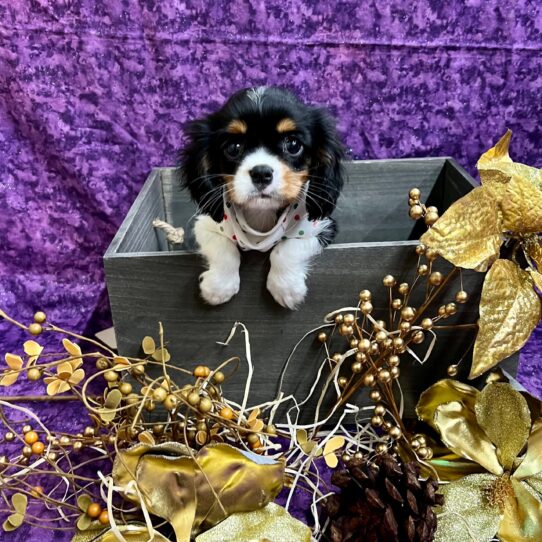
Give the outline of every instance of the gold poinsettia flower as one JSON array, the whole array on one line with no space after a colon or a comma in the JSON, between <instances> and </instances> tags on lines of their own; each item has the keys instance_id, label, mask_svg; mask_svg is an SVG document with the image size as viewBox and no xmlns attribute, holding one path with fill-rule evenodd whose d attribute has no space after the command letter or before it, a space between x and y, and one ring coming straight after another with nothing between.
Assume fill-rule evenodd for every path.
<instances>
[{"instance_id":1,"label":"gold poinsettia flower","mask_svg":"<svg viewBox=\"0 0 542 542\"><path fill-rule=\"evenodd\" d=\"M525 398L506 382L489 382L481 392L471 386L452 380L441 380L422 394L416 408L419 418L438 431L443 442L452 453L431 459L430 464L445 478L456 478L448 484L440 487L445 499L439 518L435 542L486 542L497 536L501 542L534 542L542 540L542 420L538 405L531 411ZM462 473L469 473L458 478Z\"/></svg>"},{"instance_id":2,"label":"gold poinsettia flower","mask_svg":"<svg viewBox=\"0 0 542 542\"><path fill-rule=\"evenodd\" d=\"M420 242L434 249L444 258L457 267L479 271L489 271L485 277L480 305L479 329L474 348L472 365L469 379L477 377L520 349L526 342L541 319L542 303L534 288L542 288L542 242L539 235L542 230L542 170L512 161L508 151L512 131L508 131L497 144L483 154L477 164L482 184L451 205L438 221L420 238ZM500 259L501 246L506 239L512 248L512 259ZM514 254L524 252L528 269L522 269Z\"/></svg>"},{"instance_id":3,"label":"gold poinsettia flower","mask_svg":"<svg viewBox=\"0 0 542 542\"><path fill-rule=\"evenodd\" d=\"M57 367L57 374L58 375L44 378L44 381L47 385L47 394L53 396L67 391L81 382L85 376L84 370L78 367L82 364L82 360L80 358L77 360L72 360L60 363Z\"/></svg>"}]
</instances>

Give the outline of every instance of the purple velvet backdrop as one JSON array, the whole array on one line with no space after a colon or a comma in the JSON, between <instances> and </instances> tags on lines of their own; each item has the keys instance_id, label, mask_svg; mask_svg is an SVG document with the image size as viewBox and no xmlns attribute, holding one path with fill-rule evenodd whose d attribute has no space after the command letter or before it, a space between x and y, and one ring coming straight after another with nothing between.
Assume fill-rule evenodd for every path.
<instances>
[{"instance_id":1,"label":"purple velvet backdrop","mask_svg":"<svg viewBox=\"0 0 542 542\"><path fill-rule=\"evenodd\" d=\"M238 87L280 83L294 89L304 100L329 106L338 119L339 128L354 158L375 158L452 155L472 172L478 156L510 127L514 132L512 152L516 160L540 166L542 123L541 77L542 13L539 1L516 0L511 8L496 0L384 2L285 0L188 0L184 2L149 0L11 1L0 6L0 308L27 322L36 308L44 309L57 324L79 332L109 323L101 257L152 166L174 164L184 121L218 106ZM521 380L532 392L542 395L541 331L537 331L522 353ZM0 351L18 350L24 336L0 322ZM41 407L45 420L55 415L46 407ZM76 424L77 411L62 421ZM30 389L23 382L12 389L18 392Z\"/></svg>"}]
</instances>

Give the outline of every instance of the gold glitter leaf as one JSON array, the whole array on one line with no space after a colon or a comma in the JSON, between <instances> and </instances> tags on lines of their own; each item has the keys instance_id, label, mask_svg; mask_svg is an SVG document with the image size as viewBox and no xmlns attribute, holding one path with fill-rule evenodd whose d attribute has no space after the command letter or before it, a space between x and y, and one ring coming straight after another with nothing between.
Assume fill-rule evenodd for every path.
<instances>
[{"instance_id":1,"label":"gold glitter leaf","mask_svg":"<svg viewBox=\"0 0 542 542\"><path fill-rule=\"evenodd\" d=\"M542 540L542 502L534 496L524 483L512 478L511 481L515 497L514 499L509 499L504 510L504 516L501 522L498 534L500 542L536 542Z\"/></svg>"},{"instance_id":2,"label":"gold glitter leaf","mask_svg":"<svg viewBox=\"0 0 542 542\"><path fill-rule=\"evenodd\" d=\"M148 355L150 355L154 353L156 349L156 345L154 339L149 336L145 336L142 342L142 348L144 353Z\"/></svg>"},{"instance_id":3,"label":"gold glitter leaf","mask_svg":"<svg viewBox=\"0 0 542 542\"><path fill-rule=\"evenodd\" d=\"M480 394L475 407L476 418L479 424L493 443L497 446L497 455L506 470L511 470L516 458L523 448L528 438L531 425L531 417L527 402L524 397L507 383L495 382L486 385Z\"/></svg>"},{"instance_id":4,"label":"gold glitter leaf","mask_svg":"<svg viewBox=\"0 0 542 542\"><path fill-rule=\"evenodd\" d=\"M508 183L505 195L501 202L501 206L503 217L503 230L523 233L530 233L542 231L542 191L533 186L529 181L521 177L514 175Z\"/></svg>"},{"instance_id":5,"label":"gold glitter leaf","mask_svg":"<svg viewBox=\"0 0 542 542\"><path fill-rule=\"evenodd\" d=\"M307 432L305 429L297 429L296 434L297 440L302 450L309 456L313 450L317 445L316 441L309 440Z\"/></svg>"},{"instance_id":6,"label":"gold glitter leaf","mask_svg":"<svg viewBox=\"0 0 542 542\"><path fill-rule=\"evenodd\" d=\"M533 282L529 273L521 269L512 261L500 259L495 262L486 276L483 286L479 310L480 314L479 329L474 348L472 365L469 378L476 378L521 348L527 341L532 331L540 321L541 313L541 302L533 287Z\"/></svg>"},{"instance_id":7,"label":"gold glitter leaf","mask_svg":"<svg viewBox=\"0 0 542 542\"><path fill-rule=\"evenodd\" d=\"M120 356L115 356L113 359L113 363L116 367L117 366L125 367L130 365L130 363L128 359L124 357Z\"/></svg>"},{"instance_id":8,"label":"gold glitter leaf","mask_svg":"<svg viewBox=\"0 0 542 542\"><path fill-rule=\"evenodd\" d=\"M439 516L435 538L435 542L464 542L468 541L487 542L493 539L499 527L500 519L500 512L498 508L490 506L486 494L487 490L497 478L489 474L474 474L440 487L438 491L444 494L444 505L442 509L443 514Z\"/></svg>"},{"instance_id":9,"label":"gold glitter leaf","mask_svg":"<svg viewBox=\"0 0 542 542\"><path fill-rule=\"evenodd\" d=\"M150 445L152 446L156 444L153 434L149 431L142 431L138 436L138 438L139 442Z\"/></svg>"},{"instance_id":10,"label":"gold glitter leaf","mask_svg":"<svg viewBox=\"0 0 542 542\"><path fill-rule=\"evenodd\" d=\"M533 426L527 442L527 452L521 463L512 476L517 479L523 479L542 474L542 420L539 419Z\"/></svg>"},{"instance_id":11,"label":"gold glitter leaf","mask_svg":"<svg viewBox=\"0 0 542 542\"><path fill-rule=\"evenodd\" d=\"M259 542L263 541L278 542L284 541L311 542L311 529L293 517L282 507L274 503L270 503L265 507L257 511L233 514L217 526L196 537L196 542Z\"/></svg>"},{"instance_id":12,"label":"gold glitter leaf","mask_svg":"<svg viewBox=\"0 0 542 542\"><path fill-rule=\"evenodd\" d=\"M479 271L485 271L491 262L499 256L499 249L502 242L501 233L502 218L496 201L490 193L482 187L477 187L453 204L449 208L435 224L420 238L420 242L436 250L444 258L456 266Z\"/></svg>"},{"instance_id":13,"label":"gold glitter leaf","mask_svg":"<svg viewBox=\"0 0 542 542\"><path fill-rule=\"evenodd\" d=\"M116 528L125 538L129 542L169 542L169 540L156 531L153 531L151 536L145 525L135 524L130 524L122 525L117 523ZM101 529L103 532L97 535L96 530L77 532L70 542L118 542L118 538L112 529L104 529L102 525L98 523L97 529Z\"/></svg>"}]
</instances>

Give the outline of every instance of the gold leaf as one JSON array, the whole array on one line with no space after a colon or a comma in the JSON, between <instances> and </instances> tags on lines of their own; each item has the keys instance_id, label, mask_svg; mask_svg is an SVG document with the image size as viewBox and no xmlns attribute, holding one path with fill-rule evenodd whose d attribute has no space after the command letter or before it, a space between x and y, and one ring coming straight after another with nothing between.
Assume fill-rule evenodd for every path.
<instances>
[{"instance_id":1,"label":"gold leaf","mask_svg":"<svg viewBox=\"0 0 542 542\"><path fill-rule=\"evenodd\" d=\"M529 257L534 263L539 271L542 271L542 245L538 238L539 237L531 236L525 240L525 246L527 253Z\"/></svg>"},{"instance_id":2,"label":"gold leaf","mask_svg":"<svg viewBox=\"0 0 542 542\"><path fill-rule=\"evenodd\" d=\"M249 512L239 513L231 515L217 526L203 533L196 537L196 542L261 542L268 541L311 542L311 531L309 527L300 521L294 518L283 508L277 504L271 503L262 509Z\"/></svg>"},{"instance_id":3,"label":"gold leaf","mask_svg":"<svg viewBox=\"0 0 542 542\"><path fill-rule=\"evenodd\" d=\"M142 342L142 348L144 353L148 355L150 355L154 353L156 349L156 345L154 339L149 336L145 336Z\"/></svg>"},{"instance_id":4,"label":"gold leaf","mask_svg":"<svg viewBox=\"0 0 542 542\"><path fill-rule=\"evenodd\" d=\"M420 420L430 425L435 429L437 429L434 423L434 415L437 407L442 404L454 401L460 401L468 410L473 410L480 392L475 388L459 381L450 379L444 379L434 384L422 393L416 406L416 412Z\"/></svg>"},{"instance_id":5,"label":"gold leaf","mask_svg":"<svg viewBox=\"0 0 542 542\"><path fill-rule=\"evenodd\" d=\"M24 515L26 511L28 500L26 495L21 493L15 493L11 499L13 506L16 512L22 515Z\"/></svg>"},{"instance_id":6,"label":"gold leaf","mask_svg":"<svg viewBox=\"0 0 542 542\"><path fill-rule=\"evenodd\" d=\"M497 448L497 455L506 470L510 470L516 458L523 448L528 438L531 425L531 417L527 403L523 396L506 383L494 382L486 385L480 394L475 407L476 419L487 435Z\"/></svg>"},{"instance_id":7,"label":"gold leaf","mask_svg":"<svg viewBox=\"0 0 542 542\"><path fill-rule=\"evenodd\" d=\"M524 479L542 473L542 420L538 420L533 426L532 430L527 442L527 452L521 463L512 476L517 479Z\"/></svg>"},{"instance_id":8,"label":"gold leaf","mask_svg":"<svg viewBox=\"0 0 542 542\"><path fill-rule=\"evenodd\" d=\"M523 178L537 188L542 190L542 170L519 163L514 162L509 155L509 145L512 133L509 129L498 143L481 156L477 164L483 186L490 190L493 195L497 198L500 203L504 198L507 184L512 176L517 175Z\"/></svg>"},{"instance_id":9,"label":"gold leaf","mask_svg":"<svg viewBox=\"0 0 542 542\"><path fill-rule=\"evenodd\" d=\"M434 422L443 442L449 449L462 457L480 464L488 471L498 476L503 475L503 469L498 459L495 447L478 423L474 411L464 406L459 400L439 405L435 412Z\"/></svg>"},{"instance_id":10,"label":"gold leaf","mask_svg":"<svg viewBox=\"0 0 542 542\"><path fill-rule=\"evenodd\" d=\"M6 353L5 356L5 360L10 369L17 371L21 369L23 365L23 361L21 357L19 355L15 355L10 353Z\"/></svg>"},{"instance_id":11,"label":"gold leaf","mask_svg":"<svg viewBox=\"0 0 542 542\"><path fill-rule=\"evenodd\" d=\"M80 515L76 525L79 530L82 531L88 530L92 522L92 519L85 513L84 513Z\"/></svg>"},{"instance_id":12,"label":"gold leaf","mask_svg":"<svg viewBox=\"0 0 542 542\"><path fill-rule=\"evenodd\" d=\"M123 366L125 367L130 365L130 363L128 359L122 356L115 356L113 359L114 366L115 365Z\"/></svg>"},{"instance_id":13,"label":"gold leaf","mask_svg":"<svg viewBox=\"0 0 542 542\"><path fill-rule=\"evenodd\" d=\"M542 274L539 272L532 269L527 269L530 274L536 287L542 292Z\"/></svg>"},{"instance_id":14,"label":"gold leaf","mask_svg":"<svg viewBox=\"0 0 542 542\"><path fill-rule=\"evenodd\" d=\"M302 450L309 456L317 444L316 442L308 439L308 435L306 429L297 429L296 434L297 440Z\"/></svg>"},{"instance_id":15,"label":"gold leaf","mask_svg":"<svg viewBox=\"0 0 542 542\"><path fill-rule=\"evenodd\" d=\"M335 452L343 447L345 443L345 438L340 436L336 436L329 439L326 443L324 447L323 453L327 466L331 468L336 468L338 464L338 460L337 456Z\"/></svg>"},{"instance_id":16,"label":"gold leaf","mask_svg":"<svg viewBox=\"0 0 542 542\"><path fill-rule=\"evenodd\" d=\"M30 356L36 356L36 357L40 355L44 348L44 347L40 345L40 344L33 340L29 340L25 342L24 341L23 348L25 353Z\"/></svg>"},{"instance_id":17,"label":"gold leaf","mask_svg":"<svg viewBox=\"0 0 542 542\"><path fill-rule=\"evenodd\" d=\"M64 338L62 341L63 345L65 349L71 356L76 357L81 356L82 352L79 346L68 339Z\"/></svg>"},{"instance_id":18,"label":"gold leaf","mask_svg":"<svg viewBox=\"0 0 542 542\"><path fill-rule=\"evenodd\" d=\"M92 502L92 498L87 494L81 494L77 499L77 504L80 510L86 512L86 511L88 507Z\"/></svg>"},{"instance_id":19,"label":"gold leaf","mask_svg":"<svg viewBox=\"0 0 542 542\"><path fill-rule=\"evenodd\" d=\"M14 513L9 516L4 523L3 526L4 531L8 532L13 531L20 527L24 520L24 516L18 513Z\"/></svg>"},{"instance_id":20,"label":"gold leaf","mask_svg":"<svg viewBox=\"0 0 542 542\"><path fill-rule=\"evenodd\" d=\"M527 180L521 177L513 175L508 183L505 195L501 202L501 206L503 217L503 230L524 233L530 233L542 231L542 191L535 187Z\"/></svg>"},{"instance_id":21,"label":"gold leaf","mask_svg":"<svg viewBox=\"0 0 542 542\"><path fill-rule=\"evenodd\" d=\"M487 474L474 474L440 487L439 491L444 494L444 505L442 509L443 514L439 518L437 524L437 531L435 535L435 542L465 542L469 541L484 542L491 540L497 532L500 521L500 512L498 508L489 504L486 493L487 489L495 480L494 476Z\"/></svg>"},{"instance_id":22,"label":"gold leaf","mask_svg":"<svg viewBox=\"0 0 542 542\"><path fill-rule=\"evenodd\" d=\"M453 204L449 208L435 224L420 238L420 242L438 251L441 256L453 264L459 267L484 271L492 261L498 257L501 243L502 219L497 203L493 196L482 187L477 187Z\"/></svg>"},{"instance_id":23,"label":"gold leaf","mask_svg":"<svg viewBox=\"0 0 542 542\"><path fill-rule=\"evenodd\" d=\"M158 348L153 352L152 356L156 361L163 362L168 362L171 358L171 357L167 349L165 347L163 348Z\"/></svg>"},{"instance_id":24,"label":"gold leaf","mask_svg":"<svg viewBox=\"0 0 542 542\"><path fill-rule=\"evenodd\" d=\"M469 378L476 378L521 348L527 341L532 331L540 321L541 313L541 302L533 287L533 282L529 273L521 269L512 261L500 259L495 262L486 276L483 286L479 310L480 314L479 329L474 348L472 365Z\"/></svg>"},{"instance_id":25,"label":"gold leaf","mask_svg":"<svg viewBox=\"0 0 542 542\"><path fill-rule=\"evenodd\" d=\"M16 381L18 377L19 373L11 371L7 371L9 372L4 373L2 377L1 379L0 377L0 386L4 386L6 387L11 385L16 382Z\"/></svg>"},{"instance_id":26,"label":"gold leaf","mask_svg":"<svg viewBox=\"0 0 542 542\"><path fill-rule=\"evenodd\" d=\"M122 393L116 388L110 391L107 396L104 405L107 408L114 409L119 405L122 398Z\"/></svg>"},{"instance_id":27,"label":"gold leaf","mask_svg":"<svg viewBox=\"0 0 542 542\"><path fill-rule=\"evenodd\" d=\"M533 542L542 540L542 503L527 488L524 483L512 478L511 480L513 491L515 497L509 498L504 508L504 516L501 522L498 533L500 542Z\"/></svg>"}]
</instances>

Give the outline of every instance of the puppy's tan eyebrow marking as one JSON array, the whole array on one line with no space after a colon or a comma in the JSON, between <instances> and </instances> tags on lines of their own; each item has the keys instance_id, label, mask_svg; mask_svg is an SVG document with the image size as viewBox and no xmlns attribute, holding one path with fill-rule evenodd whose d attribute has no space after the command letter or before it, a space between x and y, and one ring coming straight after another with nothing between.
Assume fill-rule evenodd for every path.
<instances>
[{"instance_id":1,"label":"puppy's tan eyebrow marking","mask_svg":"<svg viewBox=\"0 0 542 542\"><path fill-rule=\"evenodd\" d=\"M239 119L233 119L228 125L226 129L228 133L237 134L245 134L247 131L247 124L243 121Z\"/></svg>"},{"instance_id":2,"label":"puppy's tan eyebrow marking","mask_svg":"<svg viewBox=\"0 0 542 542\"><path fill-rule=\"evenodd\" d=\"M290 118L285 118L281 120L277 124L276 128L277 132L281 133L296 130L297 127L294 121Z\"/></svg>"}]
</instances>

